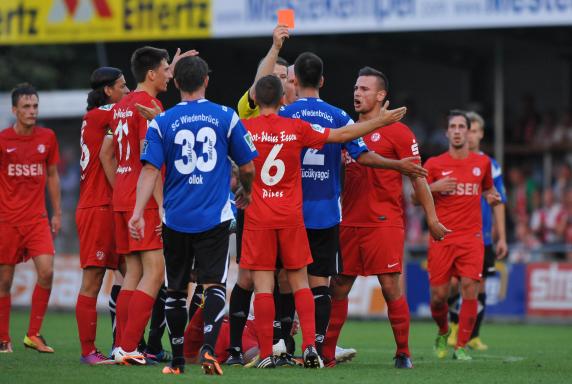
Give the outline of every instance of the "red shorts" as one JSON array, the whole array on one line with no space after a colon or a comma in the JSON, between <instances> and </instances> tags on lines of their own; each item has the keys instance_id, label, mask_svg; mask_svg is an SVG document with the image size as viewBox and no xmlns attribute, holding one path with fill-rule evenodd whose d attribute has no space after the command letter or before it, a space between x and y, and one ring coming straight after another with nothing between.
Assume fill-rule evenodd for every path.
<instances>
[{"instance_id":1,"label":"red shorts","mask_svg":"<svg viewBox=\"0 0 572 384\"><path fill-rule=\"evenodd\" d=\"M80 262L81 268L92 267L99 267L113 269L118 269L119 257L115 251L114 230L113 220L114 221L113 211L110 205L85 208L80 208L76 210L76 223L78 232L80 248Z\"/></svg>"},{"instance_id":2,"label":"red shorts","mask_svg":"<svg viewBox=\"0 0 572 384\"><path fill-rule=\"evenodd\" d=\"M130 235L128 227L128 223L132 215L132 211L114 211L115 238L116 248L116 253L125 255L135 252L162 249L163 247L162 238L156 232L156 227L163 224L159 216L158 209L145 209L143 216L145 222L144 235L141 240L135 240Z\"/></svg>"},{"instance_id":3,"label":"red shorts","mask_svg":"<svg viewBox=\"0 0 572 384\"><path fill-rule=\"evenodd\" d=\"M15 225L4 223L0 223L0 264L9 265L15 265L22 262L25 262L31 258L41 255L54 255L55 251L50 227L48 219L46 218L38 222L30 224L19 225Z\"/></svg>"},{"instance_id":4,"label":"red shorts","mask_svg":"<svg viewBox=\"0 0 572 384\"><path fill-rule=\"evenodd\" d=\"M449 283L452 276L470 278L477 281L481 281L484 258L484 247L483 240L479 232L477 235L447 237L442 241L438 241L430 240L428 255L428 268L430 285L435 286L441 285Z\"/></svg>"},{"instance_id":5,"label":"red shorts","mask_svg":"<svg viewBox=\"0 0 572 384\"><path fill-rule=\"evenodd\" d=\"M402 265L405 233L403 228L395 227L362 227L340 226L340 244L342 256L343 266L341 274L351 276L364 276L385 274L402 272Z\"/></svg>"},{"instance_id":6,"label":"red shorts","mask_svg":"<svg viewBox=\"0 0 572 384\"><path fill-rule=\"evenodd\" d=\"M306 231L304 226L290 228L268 229L253 230L251 229L244 229L242 237L242 246L240 263L240 267L244 269L255 270L276 270L277 258L279 255L283 269L294 270L302 268L312 263L312 258Z\"/></svg>"}]
</instances>

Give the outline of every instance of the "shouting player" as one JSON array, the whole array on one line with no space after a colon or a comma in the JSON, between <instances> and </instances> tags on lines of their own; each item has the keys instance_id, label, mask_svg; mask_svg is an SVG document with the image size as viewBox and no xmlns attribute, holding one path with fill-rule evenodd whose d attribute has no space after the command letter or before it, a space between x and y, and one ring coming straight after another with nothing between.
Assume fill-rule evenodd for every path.
<instances>
[{"instance_id":1,"label":"shouting player","mask_svg":"<svg viewBox=\"0 0 572 384\"><path fill-rule=\"evenodd\" d=\"M487 345L482 342L479 336L480 327L484 318L486 303L486 288L485 279L496 274L495 260L505 258L508 252L506 237L505 210L506 196L501 167L494 158L489 156L492 168L492 175L495 187L501 196L502 204L498 204L491 208L485 198L481 198L482 221L483 223L484 259L482 277L479 287L478 302L478 316L471 337L467 345L471 349L483 351L488 349ZM458 302L460 297L457 278L452 278L452 293L448 301L451 333L448 339L448 345L454 347L457 341L458 321ZM475 112L467 112L471 124L468 136L469 150L476 153L483 154L480 150L480 142L484 136L484 129L485 123L483 118ZM449 188L448 193L456 187L455 179L450 177L442 179ZM493 248L493 217L498 236L494 249Z\"/></svg>"},{"instance_id":2,"label":"shouting player","mask_svg":"<svg viewBox=\"0 0 572 384\"><path fill-rule=\"evenodd\" d=\"M491 172L491 162L487 156L469 151L468 136L471 124L467 115L462 111L454 110L449 113L448 120L447 135L449 142L449 149L446 153L429 159L424 166L429 172L428 180L431 184L431 189L435 198L436 209L440 219L453 232L441 240L430 239L428 254L428 268L431 291L431 308L432 316L439 328L438 335L435 342L435 352L440 359L447 356L447 339L451 331L448 325L448 301L451 277L455 276L460 279L462 303L459 315L458 337L453 358L459 360L472 360L464 349L472 333L477 316L479 283L482 276L484 249L482 234L481 195L492 206L501 202L501 197L495 189ZM456 185L453 190L442 190L439 181L448 177L453 179Z\"/></svg>"},{"instance_id":3,"label":"shouting player","mask_svg":"<svg viewBox=\"0 0 572 384\"><path fill-rule=\"evenodd\" d=\"M388 315L396 343L395 364L396 368L412 368L408 343L410 318L408 304L402 292L400 278L403 266L403 255L405 235L403 218L404 214L402 187L402 175L394 170L378 169L364 166L347 155L344 188L342 196L343 219L340 229L340 237L343 271L332 280L332 306L330 322L324 347L324 357L330 366L335 365L335 346L347 314L349 293L357 276L377 275L388 310ZM391 159L402 159L419 155L419 148L414 135L406 125L398 122L375 130L363 138L367 147L379 155ZM360 122L369 121L376 118L388 93L388 79L382 72L366 66L359 71L354 90L354 106ZM427 215L427 223L432 236L437 239L443 237L447 231L438 220L432 198L425 178L412 176L411 181Z\"/></svg>"},{"instance_id":4,"label":"shouting player","mask_svg":"<svg viewBox=\"0 0 572 384\"><path fill-rule=\"evenodd\" d=\"M115 251L115 243L113 233L109 225L113 223L112 196L112 186L115 174L106 170L99 159L104 140L111 140L111 136L107 136L113 115L113 104L119 102L129 91L121 70L110 67L102 67L93 72L90 79L92 91L88 95L87 104L87 112L84 116L81 131L81 147L82 153L80 161L81 170L80 185L80 194L76 212L76 220L80 246L80 265L83 270L81 287L78 295L76 307L76 317L81 348L81 362L90 365L115 363L96 349L95 342L97 327L97 315L96 308L97 298L107 269L118 269L119 258Z\"/></svg>"},{"instance_id":5,"label":"shouting player","mask_svg":"<svg viewBox=\"0 0 572 384\"><path fill-rule=\"evenodd\" d=\"M294 293L295 304L300 320L303 338L303 358L305 367L316 368L323 366L315 347L314 297L308 285L307 266L313 261L304 224L302 201L301 152L304 147L321 148L324 144L348 142L369 132L376 128L398 120L405 114L405 108L389 111L384 107L376 117L365 123L332 129L310 124L301 120L285 118L275 115L282 103L283 89L281 82L274 76L266 76L259 80L255 87L256 100L260 108L261 115L256 118L245 120L245 124L258 148L260 155L255 161L257 173L253 189L253 202L245 214L242 254L240 264L242 268L251 270L255 289L254 310L261 355L254 365L259 368L271 368L275 366L272 350L272 325L275 313L273 293L274 285L274 272L278 255L287 274L288 281Z\"/></svg>"},{"instance_id":6,"label":"shouting player","mask_svg":"<svg viewBox=\"0 0 572 384\"><path fill-rule=\"evenodd\" d=\"M327 144L320 150L312 148L303 149L302 158L302 182L304 219L313 261L308 267L309 284L315 299L316 329L316 346L319 354L322 355L322 345L327 329L330 316L331 302L329 277L341 273L342 264L339 249L339 225L341 218L340 196L341 192L340 168L342 149L347 151L348 155L360 164L377 168L388 168L415 174L417 176L425 176L426 172L419 164L419 156L401 160L387 159L369 151L361 138L344 144L337 143ZM327 103L319 98L319 91L324 82L323 73L323 61L316 55L308 51L299 55L295 62L294 70L299 99L294 103L281 108L280 115L285 117L298 118L310 123L333 128L337 128L355 123L346 112Z\"/></svg>"},{"instance_id":7,"label":"shouting player","mask_svg":"<svg viewBox=\"0 0 572 384\"><path fill-rule=\"evenodd\" d=\"M243 210L249 204L254 168L252 160L257 154L255 147L236 113L230 108L212 103L204 98L209 80L209 71L207 63L199 57L183 58L175 67L175 83L181 93L182 102L158 116L151 122L140 158L144 164L137 188L137 200L129 226L133 238L142 241L152 235L154 217L148 218L145 214L145 207L152 196L162 165L166 167L163 228L167 294L166 313L173 355L172 365L164 368L163 374L181 374L184 370L183 339L187 318L186 301L191 269L197 272L197 282L204 287L204 343L200 353L204 373L223 375L214 353L217 338L225 310L226 282L229 264L229 236L230 222L234 218L229 197L230 189L231 165L230 158L238 165L241 187L236 193L236 205Z\"/></svg>"},{"instance_id":8,"label":"shouting player","mask_svg":"<svg viewBox=\"0 0 572 384\"><path fill-rule=\"evenodd\" d=\"M36 125L38 114L39 97L36 89L29 84L20 84L11 92L12 110L16 120L14 125L0 132L0 300L0 352L12 352L9 325L11 302L10 292L16 264L32 259L37 273L37 280L32 296L29 328L24 338L24 346L49 354L55 352L40 334L40 330L47 308L52 286L54 257L55 252L52 235L58 235L61 225L60 184L57 168L59 157L58 145L54 131ZM45 191L47 187L53 212L50 224L45 204Z\"/></svg>"}]
</instances>

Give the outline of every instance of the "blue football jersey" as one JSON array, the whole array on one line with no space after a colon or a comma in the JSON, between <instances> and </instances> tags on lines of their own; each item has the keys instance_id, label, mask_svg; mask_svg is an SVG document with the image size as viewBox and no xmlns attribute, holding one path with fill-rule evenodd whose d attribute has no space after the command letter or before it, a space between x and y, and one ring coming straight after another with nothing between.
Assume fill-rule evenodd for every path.
<instances>
[{"instance_id":1,"label":"blue football jersey","mask_svg":"<svg viewBox=\"0 0 572 384\"><path fill-rule=\"evenodd\" d=\"M169 228L186 233L197 233L206 231L223 222L234 218L229 197L230 191L231 165L230 158L239 166L244 165L256 157L257 153L250 136L233 109L213 103L205 99L182 102L156 117L149 125L141 156L141 160L161 169L164 164L166 169L164 185L164 222Z\"/></svg>"},{"instance_id":2,"label":"blue football jersey","mask_svg":"<svg viewBox=\"0 0 572 384\"><path fill-rule=\"evenodd\" d=\"M321 150L311 149L303 149L302 154L302 170L303 208L305 227L312 229L322 229L331 227L340 223L341 219L340 199L341 189L340 171L342 149L346 149L352 158L357 159L367 148L364 141L360 138L344 144L326 144ZM312 124L316 124L328 128L339 128L354 122L346 112L329 104L318 98L301 98L292 104L281 108L280 116L301 119Z\"/></svg>"},{"instance_id":3,"label":"blue football jersey","mask_svg":"<svg viewBox=\"0 0 572 384\"><path fill-rule=\"evenodd\" d=\"M483 196L481 199L482 220L483 236L485 246L492 245L492 235L493 215L492 208ZM499 193L501 197L503 204L506 204L506 192L502 175L502 170L500 166L496 161L496 160L489 156L491 162L492 174L494 185L496 189Z\"/></svg>"}]
</instances>

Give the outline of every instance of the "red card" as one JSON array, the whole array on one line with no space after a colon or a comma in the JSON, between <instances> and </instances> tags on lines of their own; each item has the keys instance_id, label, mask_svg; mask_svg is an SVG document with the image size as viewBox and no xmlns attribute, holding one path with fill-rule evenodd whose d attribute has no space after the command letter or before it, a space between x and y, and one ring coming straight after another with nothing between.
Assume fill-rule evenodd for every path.
<instances>
[{"instance_id":1,"label":"red card","mask_svg":"<svg viewBox=\"0 0 572 384\"><path fill-rule=\"evenodd\" d=\"M278 23L280 25L286 25L289 29L293 29L295 25L295 14L294 9L280 9L277 11Z\"/></svg>"}]
</instances>

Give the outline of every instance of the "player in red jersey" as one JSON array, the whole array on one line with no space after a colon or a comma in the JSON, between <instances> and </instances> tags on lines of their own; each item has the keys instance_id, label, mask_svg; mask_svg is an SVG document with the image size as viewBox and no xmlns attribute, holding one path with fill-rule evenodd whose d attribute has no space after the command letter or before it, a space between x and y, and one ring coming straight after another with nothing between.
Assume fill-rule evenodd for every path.
<instances>
[{"instance_id":1,"label":"player in red jersey","mask_svg":"<svg viewBox=\"0 0 572 384\"><path fill-rule=\"evenodd\" d=\"M78 295L76 307L76 317L82 353L79 362L90 365L115 363L97 350L95 344L97 325L96 303L106 270L118 268L119 258L116 252L113 230L112 190L115 174L105 169L99 158L104 141L112 141L112 136L108 134L113 116L113 104L118 102L129 92L121 70L109 67L102 67L93 72L90 79L92 90L88 95L87 104L87 112L84 116L81 131L81 144L82 155L80 161L81 170L80 183L80 194L76 212L76 220L80 245L80 265L83 270L81 287Z\"/></svg>"},{"instance_id":2,"label":"player in red jersey","mask_svg":"<svg viewBox=\"0 0 572 384\"><path fill-rule=\"evenodd\" d=\"M160 93L166 91L169 81L173 78L172 71L177 61L182 57L196 55L197 51L188 51L181 55L177 52L170 66L168 62L169 56L166 50L150 47L136 49L131 58L131 70L137 82L137 88L114 106L112 123L113 137L117 167L113 192L113 203L116 249L117 253L125 255L126 265L126 275L116 305L116 347L114 351L115 359L118 363L144 365L146 361L142 353L136 350L151 313L155 299L164 279L164 269L163 246L160 232L162 215L162 182L158 179L152 198L147 205L144 214L147 223L145 235L142 240L136 240L130 237L127 225L135 205L137 183L142 167L139 157L147 130L148 120L137 111L136 104L153 108L156 104L162 108L162 103L155 97Z\"/></svg>"},{"instance_id":3,"label":"player in red jersey","mask_svg":"<svg viewBox=\"0 0 572 384\"><path fill-rule=\"evenodd\" d=\"M482 235L481 194L491 206L501 203L501 198L494 187L490 159L486 156L469 151L468 135L471 121L463 111L451 111L448 118L447 136L449 140L449 151L443 154L429 159L425 165L429 173L428 179L434 196L437 213L442 222L454 232L441 241L430 239L428 254L428 267L431 290L431 307L432 317L440 328L435 343L435 352L440 359L447 356L447 339L450 333L448 322L448 299L450 292L450 283L452 275L460 279L462 303L459 316L458 336L453 358L460 360L471 360L464 348L470 337L477 317L479 282L482 276L484 253L484 245ZM442 191L439 180L452 177L457 181L454 191Z\"/></svg>"},{"instance_id":4,"label":"player in red jersey","mask_svg":"<svg viewBox=\"0 0 572 384\"><path fill-rule=\"evenodd\" d=\"M40 334L40 330L49 300L53 277L53 257L55 253L52 236L59 232L61 224L60 184L57 168L59 157L58 145L54 131L36 125L38 113L39 98L36 89L28 84L20 84L11 92L12 104L12 111L16 119L15 125L0 131L0 352L12 352L9 325L11 302L10 290L12 283L16 264L32 259L37 273L37 282L33 293L29 327L23 344L40 352L53 353L53 349L47 345L44 339ZM45 204L45 191L47 185L53 212L50 224Z\"/></svg>"},{"instance_id":5,"label":"player in red jersey","mask_svg":"<svg viewBox=\"0 0 572 384\"><path fill-rule=\"evenodd\" d=\"M275 366L272 350L272 323L274 319L274 274L278 254L282 265L287 271L288 280L294 294L296 307L300 320L303 335L304 365L311 368L317 368L323 366L315 347L314 299L309 287L306 267L312 260L302 212L301 165L301 151L304 147L321 148L325 143L350 141L367 133L378 127L397 121L405 114L405 108L389 111L384 107L377 116L367 122L332 130L300 120L278 117L276 113L281 104L283 90L280 80L274 76L266 76L259 80L255 87L256 100L260 108L260 117L244 120L260 155L254 161L257 173L253 186L252 203L245 212L245 219L240 267L251 270L255 288L254 310L260 348L260 358L254 363L257 368L269 368Z\"/></svg>"},{"instance_id":6,"label":"player in red jersey","mask_svg":"<svg viewBox=\"0 0 572 384\"><path fill-rule=\"evenodd\" d=\"M365 167L346 155L346 170L342 201L342 220L340 228L340 242L343 265L342 272L331 280L332 304L330 323L323 347L323 354L327 364L335 365L335 347L347 314L349 293L357 276L377 275L388 309L388 314L397 346L394 365L398 368L412 368L408 343L410 316L406 299L402 294L400 278L402 270L403 252L405 235L404 230L402 184L402 176L398 171ZM363 137L368 149L388 159L401 159L419 155L419 148L414 135L406 125L398 122L378 129ZM382 72L365 66L359 73L354 89L354 104L360 122L369 121L377 116L388 93L388 80ZM430 192L425 177L411 177L417 195L427 214L429 228L433 237L442 238L447 231L438 221Z\"/></svg>"}]
</instances>

